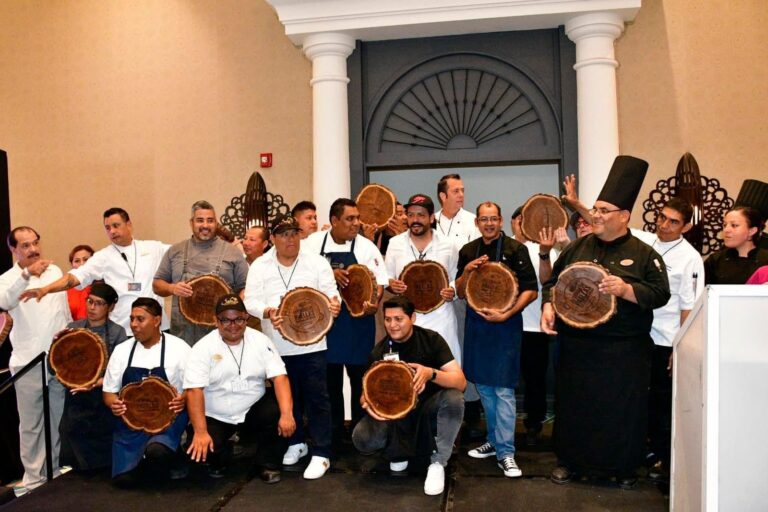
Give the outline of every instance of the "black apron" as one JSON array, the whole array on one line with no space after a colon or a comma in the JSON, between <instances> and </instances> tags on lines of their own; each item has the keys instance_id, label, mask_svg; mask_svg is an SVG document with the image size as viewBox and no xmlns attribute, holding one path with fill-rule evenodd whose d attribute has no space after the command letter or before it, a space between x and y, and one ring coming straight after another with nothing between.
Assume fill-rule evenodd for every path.
<instances>
[{"instance_id":1,"label":"black apron","mask_svg":"<svg viewBox=\"0 0 768 512\"><path fill-rule=\"evenodd\" d=\"M463 368L467 379L472 383L496 387L515 388L518 384L520 369L520 354L523 325L522 314L518 313L503 322L489 322L484 319L470 307L467 307L464 337L463 360ZM502 235L498 240L494 262L500 262L504 239ZM475 258L480 256L480 246L479 244Z\"/></svg>"},{"instance_id":2,"label":"black apron","mask_svg":"<svg viewBox=\"0 0 768 512\"><path fill-rule=\"evenodd\" d=\"M371 315L355 318L351 316L346 305L342 302L341 311L327 335L327 362L333 364L344 364L363 365L367 364L369 355L374 346L375 334L375 316ZM319 255L326 257L333 269L344 269L357 262L354 252L356 239L352 240L351 249L347 252L325 252L325 246L329 235L326 232Z\"/></svg>"},{"instance_id":3,"label":"black apron","mask_svg":"<svg viewBox=\"0 0 768 512\"><path fill-rule=\"evenodd\" d=\"M181 437L188 423L188 415L186 410L178 415L170 427L163 432L153 435L132 430L128 427L122 419L116 418L115 428L113 433L112 456L112 476L114 477L132 470L137 467L143 457L147 446L150 442L162 444L175 452L179 445ZM123 387L131 383L140 381L150 376L156 376L168 381L164 367L165 353L165 335L161 334L161 353L160 366L150 369L135 367L131 366L134 353L138 341L134 341L126 368L123 374L122 381Z\"/></svg>"}]
</instances>

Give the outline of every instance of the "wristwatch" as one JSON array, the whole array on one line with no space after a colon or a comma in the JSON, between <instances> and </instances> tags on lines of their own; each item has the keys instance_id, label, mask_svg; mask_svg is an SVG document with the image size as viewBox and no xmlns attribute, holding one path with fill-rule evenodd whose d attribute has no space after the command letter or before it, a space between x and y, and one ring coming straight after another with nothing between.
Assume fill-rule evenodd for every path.
<instances>
[{"instance_id":1,"label":"wristwatch","mask_svg":"<svg viewBox=\"0 0 768 512\"><path fill-rule=\"evenodd\" d=\"M547 253L543 254L539 253L539 257L541 260L545 260L545 261L550 259L550 257L549 253Z\"/></svg>"},{"instance_id":2,"label":"wristwatch","mask_svg":"<svg viewBox=\"0 0 768 512\"><path fill-rule=\"evenodd\" d=\"M432 376L430 380L434 382L437 376L437 371L436 369L432 369Z\"/></svg>"}]
</instances>

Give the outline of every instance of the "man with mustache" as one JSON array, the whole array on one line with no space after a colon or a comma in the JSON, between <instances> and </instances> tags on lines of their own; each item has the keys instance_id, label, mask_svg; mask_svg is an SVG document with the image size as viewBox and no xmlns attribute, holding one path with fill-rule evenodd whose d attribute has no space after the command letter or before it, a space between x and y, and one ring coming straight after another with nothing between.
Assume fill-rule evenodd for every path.
<instances>
[{"instance_id":1,"label":"man with mustache","mask_svg":"<svg viewBox=\"0 0 768 512\"><path fill-rule=\"evenodd\" d=\"M438 231L430 228L435 220L434 205L430 197L424 194L416 194L410 198L405 206L408 225L408 230L392 238L390 242L385 260L387 270L389 274L389 288L393 293L400 294L406 292L407 286L399 277L404 267L409 263L416 260L428 260L437 262L445 268L450 282L455 279L457 264L457 254L450 240L440 235ZM452 302L455 296L455 290L451 285L439 291L446 302L430 313L416 313L416 325L434 330L440 334L447 343L457 362L461 363L461 351L459 346L457 320Z\"/></svg>"},{"instance_id":2,"label":"man with mustache","mask_svg":"<svg viewBox=\"0 0 768 512\"><path fill-rule=\"evenodd\" d=\"M113 207L106 210L103 215L103 224L110 244L98 251L79 268L73 269L56 281L38 289L28 289L22 296L26 299L35 297L39 300L49 293L54 293L74 288L82 289L101 279L118 293L118 301L110 315L111 320L130 332L130 314L132 302L141 297L147 297L162 301L152 288L153 278L162 259L170 246L162 242L151 240L138 240L133 237L133 228L128 211L118 207ZM168 318L164 313L162 329L168 328Z\"/></svg>"},{"instance_id":3,"label":"man with mustache","mask_svg":"<svg viewBox=\"0 0 768 512\"><path fill-rule=\"evenodd\" d=\"M43 351L47 351L55 334L65 327L72 320L65 294L58 294L35 301L22 302L19 297L26 288L46 286L63 276L61 270L49 260L41 258L40 235L31 227L21 226L12 230L7 237L7 244L17 263L0 277L0 308L8 311L14 324L9 336L13 347L9 363L10 373L15 374ZM21 459L25 470L21 487L15 490L20 495L43 484L46 480L45 465L46 456L43 423L43 391L39 369L35 369L19 379L15 384L19 417L20 449ZM64 405L64 389L52 375L48 374L49 394L49 406L51 414L51 451L54 471L58 471L59 436L58 428Z\"/></svg>"},{"instance_id":4,"label":"man with mustache","mask_svg":"<svg viewBox=\"0 0 768 512\"><path fill-rule=\"evenodd\" d=\"M153 284L154 292L162 297L173 296L170 332L192 345L203 336L215 328L190 323L180 312L178 298L191 296L193 291L187 281L201 275L211 274L222 278L236 294L245 287L248 270L248 264L239 251L235 247L216 236L217 220L215 210L209 202L201 200L192 205L190 222L192 237L171 246L163 258L156 272Z\"/></svg>"}]
</instances>

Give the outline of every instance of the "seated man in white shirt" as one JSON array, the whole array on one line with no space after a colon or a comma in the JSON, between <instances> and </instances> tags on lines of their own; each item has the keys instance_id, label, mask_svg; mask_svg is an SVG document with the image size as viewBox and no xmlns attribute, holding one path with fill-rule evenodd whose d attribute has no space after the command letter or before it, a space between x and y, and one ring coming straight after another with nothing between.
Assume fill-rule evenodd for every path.
<instances>
[{"instance_id":1,"label":"seated man in white shirt","mask_svg":"<svg viewBox=\"0 0 768 512\"><path fill-rule=\"evenodd\" d=\"M209 462L209 475L215 478L223 477L227 460L231 454L231 446L226 442L236 431L255 434L258 442L256 456L260 479L266 483L278 483L281 478L280 468L288 437L292 435L296 427L292 411L293 406L289 382L284 364L271 340L259 332L246 327L248 316L244 303L237 294L229 294L220 298L216 305L216 330L203 337L192 349L185 368L184 385L187 397L187 407L195 434L186 452L197 462ZM266 388L266 379L272 380L273 388Z\"/></svg>"}]
</instances>

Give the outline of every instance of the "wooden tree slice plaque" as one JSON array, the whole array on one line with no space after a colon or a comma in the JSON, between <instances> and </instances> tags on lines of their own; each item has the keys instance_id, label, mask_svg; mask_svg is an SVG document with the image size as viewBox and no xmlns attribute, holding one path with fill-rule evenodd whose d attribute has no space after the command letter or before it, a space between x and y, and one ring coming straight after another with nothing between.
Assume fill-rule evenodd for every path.
<instances>
[{"instance_id":1,"label":"wooden tree slice plaque","mask_svg":"<svg viewBox=\"0 0 768 512\"><path fill-rule=\"evenodd\" d=\"M299 287L288 292L282 299L278 308L278 313L282 318L282 322L277 329L284 338L297 345L309 345L320 342L333 325L333 316L330 310L330 301L324 293L308 287Z\"/></svg>"},{"instance_id":2,"label":"wooden tree slice plaque","mask_svg":"<svg viewBox=\"0 0 768 512\"><path fill-rule=\"evenodd\" d=\"M216 303L221 296L228 294L232 292L229 286L224 280L217 276L211 275L203 275L194 278L187 282L193 289L193 294L189 297L179 297L179 308L181 313L186 319L195 324L212 327L216 325L215 307Z\"/></svg>"},{"instance_id":3,"label":"wooden tree slice plaque","mask_svg":"<svg viewBox=\"0 0 768 512\"><path fill-rule=\"evenodd\" d=\"M1 346L8 336L12 328L13 324L12 318L9 313L5 312L0 312L0 344Z\"/></svg>"},{"instance_id":4,"label":"wooden tree slice plaque","mask_svg":"<svg viewBox=\"0 0 768 512\"><path fill-rule=\"evenodd\" d=\"M616 313L616 296L599 292L598 286L602 279L609 275L609 271L600 265L589 262L577 262L566 267L560 274L557 282L552 291L552 304L557 315L567 324L575 328L584 329L593 328L606 322Z\"/></svg>"},{"instance_id":5,"label":"wooden tree slice plaque","mask_svg":"<svg viewBox=\"0 0 768 512\"><path fill-rule=\"evenodd\" d=\"M513 307L518 297L519 287L515 273L502 263L498 262L487 262L479 267L468 276L465 291L468 305L475 311L487 308L505 311Z\"/></svg>"},{"instance_id":6,"label":"wooden tree slice plaque","mask_svg":"<svg viewBox=\"0 0 768 512\"><path fill-rule=\"evenodd\" d=\"M105 343L98 335L87 329L79 328L70 330L53 341L49 349L48 358L49 365L55 373L58 380L65 386L69 388L89 387L96 383L103 374L108 360L108 352Z\"/></svg>"},{"instance_id":7,"label":"wooden tree slice plaque","mask_svg":"<svg viewBox=\"0 0 768 512\"><path fill-rule=\"evenodd\" d=\"M366 265L354 264L346 268L348 275L349 282L346 287L340 289L340 293L344 302L347 306L350 315L355 318L364 316L365 312L364 303L366 301L376 304L377 294L378 290L375 275Z\"/></svg>"},{"instance_id":8,"label":"wooden tree slice plaque","mask_svg":"<svg viewBox=\"0 0 768 512\"><path fill-rule=\"evenodd\" d=\"M394 193L385 186L377 184L369 184L362 188L356 199L356 202L360 216L360 222L367 224L374 224L381 228L385 226L391 218L395 217L397 199Z\"/></svg>"},{"instance_id":9,"label":"wooden tree slice plaque","mask_svg":"<svg viewBox=\"0 0 768 512\"><path fill-rule=\"evenodd\" d=\"M384 419L395 420L403 418L415 407L417 400L417 394L413 385L413 369L403 361L376 361L367 371L363 377L363 395L374 413Z\"/></svg>"},{"instance_id":10,"label":"wooden tree slice plaque","mask_svg":"<svg viewBox=\"0 0 768 512\"><path fill-rule=\"evenodd\" d=\"M169 402L178 394L173 386L163 379L155 376L151 376L141 381L130 383L122 388L119 393L119 398L126 404L126 413L121 417L128 427L137 431L142 431L149 434L157 434L167 429L173 422L176 415L169 407Z\"/></svg>"},{"instance_id":11,"label":"wooden tree slice plaque","mask_svg":"<svg viewBox=\"0 0 768 512\"><path fill-rule=\"evenodd\" d=\"M542 228L550 227L554 230L561 227L567 229L569 218L568 214L562 205L560 199L552 195L544 194L536 194L527 200L522 209L521 218L521 228L525 237L529 240L539 243L540 241L539 233Z\"/></svg>"},{"instance_id":12,"label":"wooden tree slice plaque","mask_svg":"<svg viewBox=\"0 0 768 512\"><path fill-rule=\"evenodd\" d=\"M444 267L435 261L427 260L415 260L404 267L398 279L402 281L408 286L404 294L414 303L416 311L420 313L428 313L437 309L445 302L439 291L449 286L448 276Z\"/></svg>"}]
</instances>

